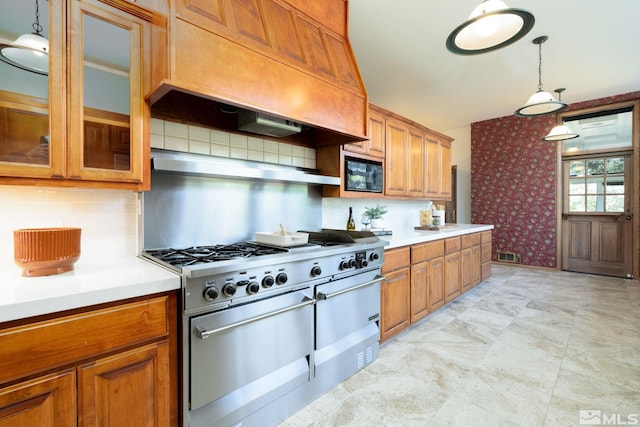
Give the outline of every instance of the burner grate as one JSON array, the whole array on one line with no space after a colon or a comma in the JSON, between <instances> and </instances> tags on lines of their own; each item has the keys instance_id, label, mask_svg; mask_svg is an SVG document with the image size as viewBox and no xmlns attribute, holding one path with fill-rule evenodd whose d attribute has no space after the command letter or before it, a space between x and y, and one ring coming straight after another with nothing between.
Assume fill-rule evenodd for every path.
<instances>
[{"instance_id":1,"label":"burner grate","mask_svg":"<svg viewBox=\"0 0 640 427\"><path fill-rule=\"evenodd\" d=\"M144 251L147 255L153 257L176 267L180 267L198 264L218 262L241 258L247 258L255 256L269 255L288 251L282 248L267 247L245 242L225 245L197 246L181 249L176 249L170 248Z\"/></svg>"}]
</instances>

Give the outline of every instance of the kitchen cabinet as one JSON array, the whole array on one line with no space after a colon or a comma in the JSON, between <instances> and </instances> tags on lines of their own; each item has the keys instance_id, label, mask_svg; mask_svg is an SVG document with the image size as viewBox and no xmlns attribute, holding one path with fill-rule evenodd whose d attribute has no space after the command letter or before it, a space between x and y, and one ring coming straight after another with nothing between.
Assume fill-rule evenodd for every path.
<instances>
[{"instance_id":1,"label":"kitchen cabinet","mask_svg":"<svg viewBox=\"0 0 640 427\"><path fill-rule=\"evenodd\" d=\"M445 257L444 261L445 265L445 281L444 288L445 304L456 298L460 295L460 263L461 255L460 253L461 237L452 237L454 238L445 239Z\"/></svg>"},{"instance_id":2,"label":"kitchen cabinet","mask_svg":"<svg viewBox=\"0 0 640 427\"><path fill-rule=\"evenodd\" d=\"M150 113L145 98L149 90L151 25L153 12L127 0L51 0L46 2L48 17L49 63L48 76L30 73L0 62L2 72L10 83L0 85L0 163L2 170L0 182L12 184L67 186L80 186L143 190L149 188L149 139ZM38 94L28 93L23 87L41 88ZM5 4L1 7L16 7L25 3L18 0L13 5ZM11 29L2 28L0 32L10 35Z\"/></svg>"},{"instance_id":3,"label":"kitchen cabinet","mask_svg":"<svg viewBox=\"0 0 640 427\"><path fill-rule=\"evenodd\" d=\"M481 281L488 279L491 275L492 251L492 231L485 231L481 233Z\"/></svg>"},{"instance_id":4,"label":"kitchen cabinet","mask_svg":"<svg viewBox=\"0 0 640 427\"><path fill-rule=\"evenodd\" d=\"M368 113L368 127L367 140L350 143L343 146L344 150L357 154L371 156L380 159L385 159L385 127L386 123L384 113L377 107L370 104Z\"/></svg>"},{"instance_id":5,"label":"kitchen cabinet","mask_svg":"<svg viewBox=\"0 0 640 427\"><path fill-rule=\"evenodd\" d=\"M177 425L178 410L177 296L174 292L66 312L59 315L49 315L0 325L0 346L3 350L0 359L3 369L0 373L0 411L3 415L0 425L79 425L83 426L102 425Z\"/></svg>"},{"instance_id":6,"label":"kitchen cabinet","mask_svg":"<svg viewBox=\"0 0 640 427\"><path fill-rule=\"evenodd\" d=\"M411 246L411 268L412 272L411 281L411 323L418 321L440 306L444 303L443 292L443 264L444 242L441 240Z\"/></svg>"},{"instance_id":7,"label":"kitchen cabinet","mask_svg":"<svg viewBox=\"0 0 640 427\"><path fill-rule=\"evenodd\" d=\"M316 151L316 165L322 174L341 177L344 182L344 155L358 157L368 160L378 161L383 158L384 174L384 194L376 195L381 198L421 199L442 200L451 199L451 138L445 136L380 107L370 104L369 141L345 144L341 147L319 147ZM339 187L323 186L323 196L328 197L371 198L371 193L346 192L343 184Z\"/></svg>"},{"instance_id":8,"label":"kitchen cabinet","mask_svg":"<svg viewBox=\"0 0 640 427\"><path fill-rule=\"evenodd\" d=\"M387 110L385 124L385 196L408 198L424 198L442 200L451 199L451 139Z\"/></svg>"},{"instance_id":9,"label":"kitchen cabinet","mask_svg":"<svg viewBox=\"0 0 640 427\"><path fill-rule=\"evenodd\" d=\"M380 334L381 342L398 333L410 325L410 319L411 277L410 260L410 247L401 248L385 251L385 259L382 269L382 273L385 277L381 284L381 319Z\"/></svg>"},{"instance_id":10,"label":"kitchen cabinet","mask_svg":"<svg viewBox=\"0 0 640 427\"><path fill-rule=\"evenodd\" d=\"M382 271L386 278L381 291L381 342L410 326L490 277L491 273L491 231L478 232L386 250Z\"/></svg>"},{"instance_id":11,"label":"kitchen cabinet","mask_svg":"<svg viewBox=\"0 0 640 427\"><path fill-rule=\"evenodd\" d=\"M450 200L451 196L451 142L448 140L431 132L425 136L426 152L426 180L424 196L428 198Z\"/></svg>"},{"instance_id":12,"label":"kitchen cabinet","mask_svg":"<svg viewBox=\"0 0 640 427\"><path fill-rule=\"evenodd\" d=\"M461 261L460 277L461 283L460 292L463 293L469 290L481 282L481 233L475 233L461 236L461 253L460 251Z\"/></svg>"},{"instance_id":13,"label":"kitchen cabinet","mask_svg":"<svg viewBox=\"0 0 640 427\"><path fill-rule=\"evenodd\" d=\"M334 136L342 136L340 143L366 138L368 98L348 39L347 28L347 3L342 0L329 0L322 2L266 0L213 1L179 0L175 1L159 1L156 10L165 22L166 27L154 33L153 74L153 93L150 100L154 104L169 93L197 94L201 99L211 99L285 118L334 132ZM330 142L311 141L319 146Z\"/></svg>"}]
</instances>

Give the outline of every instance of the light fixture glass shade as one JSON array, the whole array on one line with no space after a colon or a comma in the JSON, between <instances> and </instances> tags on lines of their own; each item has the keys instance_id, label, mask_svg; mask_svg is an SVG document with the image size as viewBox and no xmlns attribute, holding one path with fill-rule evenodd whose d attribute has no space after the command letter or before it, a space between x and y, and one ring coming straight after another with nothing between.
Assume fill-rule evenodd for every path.
<instances>
[{"instance_id":1,"label":"light fixture glass shade","mask_svg":"<svg viewBox=\"0 0 640 427\"><path fill-rule=\"evenodd\" d=\"M546 141L558 141L572 139L577 138L579 135L573 132L570 128L565 125L557 125L545 136L542 139Z\"/></svg>"},{"instance_id":2,"label":"light fixture glass shade","mask_svg":"<svg viewBox=\"0 0 640 427\"><path fill-rule=\"evenodd\" d=\"M539 90L530 97L524 106L515 111L514 115L524 117L541 115L551 113L566 108L568 104L562 102L557 100L548 92L541 90Z\"/></svg>"},{"instance_id":3,"label":"light fixture glass shade","mask_svg":"<svg viewBox=\"0 0 640 427\"><path fill-rule=\"evenodd\" d=\"M0 60L18 68L28 71L43 75L48 75L48 69L49 61L48 54L49 48L47 39L39 34L34 33L20 35L12 44L0 44Z\"/></svg>"},{"instance_id":4,"label":"light fixture glass shade","mask_svg":"<svg viewBox=\"0 0 640 427\"><path fill-rule=\"evenodd\" d=\"M530 12L521 9L509 8L502 0L485 0L472 11L468 20L456 28L447 38L446 46L449 51L457 54L468 55L484 53L504 47L518 40L528 33L535 23L535 19Z\"/></svg>"}]
</instances>

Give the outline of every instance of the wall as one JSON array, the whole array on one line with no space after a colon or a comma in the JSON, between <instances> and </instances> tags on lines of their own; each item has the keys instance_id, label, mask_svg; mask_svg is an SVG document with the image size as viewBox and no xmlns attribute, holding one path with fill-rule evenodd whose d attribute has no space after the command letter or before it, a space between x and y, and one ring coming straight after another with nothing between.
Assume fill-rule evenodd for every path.
<instances>
[{"instance_id":1,"label":"wall","mask_svg":"<svg viewBox=\"0 0 640 427\"><path fill-rule=\"evenodd\" d=\"M471 222L494 224L492 260L497 260L496 251L512 251L521 255L521 264L555 268L558 263L556 255L556 201L558 196L556 190L557 170L556 143L540 140L555 124L555 114L528 118L508 116L471 124ZM605 105L640 98L640 91L621 95L572 104L567 111Z\"/></svg>"},{"instance_id":2,"label":"wall","mask_svg":"<svg viewBox=\"0 0 640 427\"><path fill-rule=\"evenodd\" d=\"M443 133L453 138L451 157L451 164L457 166L457 222L465 224L472 223L471 216L471 199L470 195L471 191L471 126L445 131Z\"/></svg>"},{"instance_id":3,"label":"wall","mask_svg":"<svg viewBox=\"0 0 640 427\"><path fill-rule=\"evenodd\" d=\"M81 246L81 257L78 263L93 261L113 262L113 258L137 254L137 193L127 191L68 189L60 189L41 187L9 186L0 186L0 269L13 268L19 271L13 262L13 230L21 228L52 227L82 227Z\"/></svg>"}]
</instances>

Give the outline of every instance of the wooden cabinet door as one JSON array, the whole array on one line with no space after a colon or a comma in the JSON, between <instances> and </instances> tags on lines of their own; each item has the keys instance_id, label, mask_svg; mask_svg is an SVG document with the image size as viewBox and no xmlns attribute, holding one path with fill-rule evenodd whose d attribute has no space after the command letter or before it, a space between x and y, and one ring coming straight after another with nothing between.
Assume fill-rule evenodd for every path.
<instances>
[{"instance_id":1,"label":"wooden cabinet door","mask_svg":"<svg viewBox=\"0 0 640 427\"><path fill-rule=\"evenodd\" d=\"M410 303L411 317L411 324L425 317L429 312L429 262L425 261L411 265L411 290L410 295L411 299Z\"/></svg>"},{"instance_id":2,"label":"wooden cabinet door","mask_svg":"<svg viewBox=\"0 0 640 427\"><path fill-rule=\"evenodd\" d=\"M407 187L407 195L420 198L424 196L425 188L424 189L425 179L425 153L424 132L416 128L413 127L408 130L408 155L407 164L408 168Z\"/></svg>"},{"instance_id":3,"label":"wooden cabinet door","mask_svg":"<svg viewBox=\"0 0 640 427\"><path fill-rule=\"evenodd\" d=\"M481 266L481 245L476 245L471 248L471 280L472 286L476 286L482 281Z\"/></svg>"},{"instance_id":4,"label":"wooden cabinet door","mask_svg":"<svg viewBox=\"0 0 640 427\"><path fill-rule=\"evenodd\" d=\"M0 427L28 427L32 426L45 427L69 427L76 426L76 381L75 370L68 370L63 372L48 375L0 389Z\"/></svg>"},{"instance_id":5,"label":"wooden cabinet door","mask_svg":"<svg viewBox=\"0 0 640 427\"><path fill-rule=\"evenodd\" d=\"M385 340L409 326L410 322L410 267L405 267L385 274L386 279L381 283L381 341Z\"/></svg>"},{"instance_id":6,"label":"wooden cabinet door","mask_svg":"<svg viewBox=\"0 0 640 427\"><path fill-rule=\"evenodd\" d=\"M439 199L450 199L452 194L451 189L452 182L451 181L451 143L446 141L441 141L440 146L441 156L440 169L441 179L440 177Z\"/></svg>"},{"instance_id":7,"label":"wooden cabinet door","mask_svg":"<svg viewBox=\"0 0 640 427\"><path fill-rule=\"evenodd\" d=\"M408 138L408 129L405 123L393 119L387 119L386 124L386 147L385 170L385 195L403 196L407 194L407 178L408 174L407 170Z\"/></svg>"},{"instance_id":8,"label":"wooden cabinet door","mask_svg":"<svg viewBox=\"0 0 640 427\"><path fill-rule=\"evenodd\" d=\"M120 353L85 365L78 368L78 426L84 427L93 426L154 426L159 427L169 425L170 412L169 369L169 347L167 342L159 342Z\"/></svg>"},{"instance_id":9,"label":"wooden cabinet door","mask_svg":"<svg viewBox=\"0 0 640 427\"><path fill-rule=\"evenodd\" d=\"M444 282L445 278L444 257L440 256L429 261L429 277L428 281L429 293L429 311L432 312L444 304Z\"/></svg>"},{"instance_id":10,"label":"wooden cabinet door","mask_svg":"<svg viewBox=\"0 0 640 427\"><path fill-rule=\"evenodd\" d=\"M384 114L376 110L370 109L369 112L369 137L367 154L384 159L385 157L385 124L386 122Z\"/></svg>"},{"instance_id":11,"label":"wooden cabinet door","mask_svg":"<svg viewBox=\"0 0 640 427\"><path fill-rule=\"evenodd\" d=\"M462 250L460 254L460 290L462 293L468 291L473 285L473 281L472 277L473 273L472 248L468 248Z\"/></svg>"},{"instance_id":12,"label":"wooden cabinet door","mask_svg":"<svg viewBox=\"0 0 640 427\"><path fill-rule=\"evenodd\" d=\"M448 302L454 299L460 295L460 252L458 251L445 256L445 302Z\"/></svg>"},{"instance_id":13,"label":"wooden cabinet door","mask_svg":"<svg viewBox=\"0 0 640 427\"><path fill-rule=\"evenodd\" d=\"M69 51L71 55L69 78L71 83L69 113L69 134L67 151L68 165L68 178L95 181L140 184L148 180L149 166L149 137L150 109L144 98L148 90L150 75L151 12L132 6L128 11L124 4L114 3L114 7L76 1L71 3L70 14L68 22L70 27ZM107 34L111 34L109 49L102 52L94 40ZM96 70L92 63L93 58L99 58L114 65ZM122 138L121 132L110 131L113 125L128 131L129 135Z\"/></svg>"},{"instance_id":14,"label":"wooden cabinet door","mask_svg":"<svg viewBox=\"0 0 640 427\"><path fill-rule=\"evenodd\" d=\"M426 150L426 160L425 189L425 197L438 198L440 191L442 174L441 159L441 150L439 141L428 134L427 135L425 140Z\"/></svg>"},{"instance_id":15,"label":"wooden cabinet door","mask_svg":"<svg viewBox=\"0 0 640 427\"><path fill-rule=\"evenodd\" d=\"M368 134L368 140L344 144L344 150L359 154L363 154L379 158L384 160L385 154L385 141L386 137L385 132L385 125L386 121L383 113L369 107Z\"/></svg>"}]
</instances>

